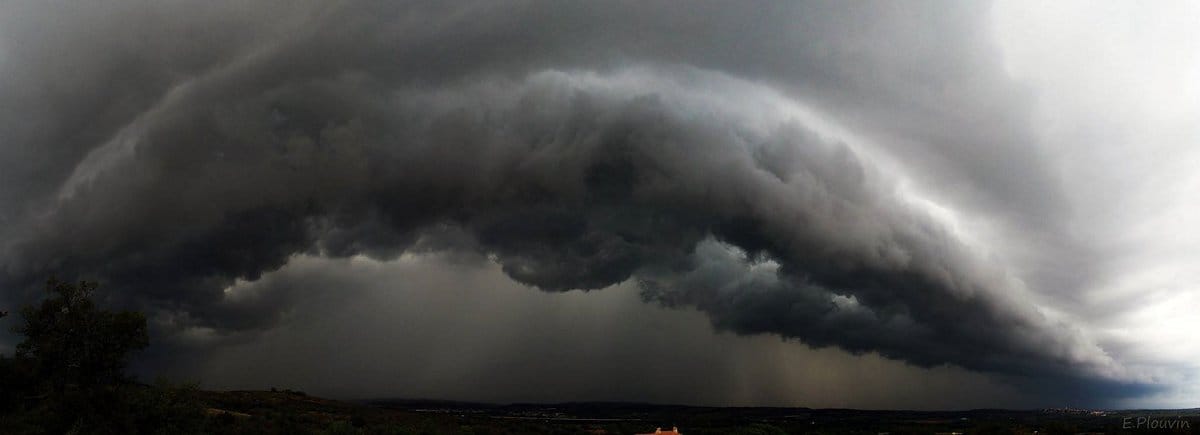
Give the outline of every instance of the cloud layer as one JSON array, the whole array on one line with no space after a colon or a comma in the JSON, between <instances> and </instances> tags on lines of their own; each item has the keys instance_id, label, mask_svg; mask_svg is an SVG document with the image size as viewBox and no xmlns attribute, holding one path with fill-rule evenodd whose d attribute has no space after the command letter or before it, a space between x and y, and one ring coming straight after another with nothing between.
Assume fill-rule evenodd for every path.
<instances>
[{"instance_id":1,"label":"cloud layer","mask_svg":"<svg viewBox=\"0 0 1200 435\"><path fill-rule=\"evenodd\" d=\"M1091 251L1065 228L1071 213L1056 175L1047 166L1028 122L1029 98L1003 74L990 41L972 28L987 9L952 4L919 8L811 3L744 8L720 3L689 5L518 3L368 3L299 5L106 5L68 10L37 4L9 5L1 51L3 171L0 281L24 301L48 274L96 279L117 290L113 302L146 309L172 331L202 328L222 334L277 328L305 292L287 287L243 297L234 290L303 256L392 260L406 253L447 253L496 264L514 281L552 293L636 283L646 301L700 310L722 331L778 335L814 346L877 354L926 368L947 364L1103 401L1148 391L1150 378L1121 364L1065 315L1040 305L1085 286ZM64 32L47 34L48 21Z\"/></svg>"}]
</instances>

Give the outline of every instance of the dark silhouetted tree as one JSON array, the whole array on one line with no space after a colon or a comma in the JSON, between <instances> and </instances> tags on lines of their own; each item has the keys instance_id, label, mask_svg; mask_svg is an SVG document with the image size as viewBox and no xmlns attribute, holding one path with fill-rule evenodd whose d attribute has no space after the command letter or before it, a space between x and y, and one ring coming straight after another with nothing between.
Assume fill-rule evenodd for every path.
<instances>
[{"instance_id":1,"label":"dark silhouetted tree","mask_svg":"<svg viewBox=\"0 0 1200 435\"><path fill-rule=\"evenodd\" d=\"M130 354L149 345L145 318L141 313L125 311L117 312L100 309L91 298L98 284L84 281L76 284L50 279L45 288L52 295L39 305L22 308L23 324L14 330L26 337L16 348L16 359L23 367L22 371L29 374L31 396L38 404L32 409L35 421L48 433L130 433L129 406L126 392L121 389L128 379L123 372Z\"/></svg>"},{"instance_id":2,"label":"dark silhouetted tree","mask_svg":"<svg viewBox=\"0 0 1200 435\"><path fill-rule=\"evenodd\" d=\"M127 311L115 312L98 309L91 297L97 287L97 283L84 281L76 284L50 279L46 285L46 290L54 295L37 306L26 307L21 311L25 322L16 331L26 337L17 347L17 356L31 361L38 377L47 381L54 389L77 388L84 389L113 384L125 380L123 372L130 353L144 348L149 344L145 317L140 313Z\"/></svg>"}]
</instances>

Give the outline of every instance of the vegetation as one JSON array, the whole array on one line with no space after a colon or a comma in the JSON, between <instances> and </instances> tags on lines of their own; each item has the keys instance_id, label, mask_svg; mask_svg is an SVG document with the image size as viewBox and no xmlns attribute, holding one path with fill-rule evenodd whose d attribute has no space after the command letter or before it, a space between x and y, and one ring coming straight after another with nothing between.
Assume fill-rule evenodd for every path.
<instances>
[{"instance_id":1,"label":"vegetation","mask_svg":"<svg viewBox=\"0 0 1200 435\"><path fill-rule=\"evenodd\" d=\"M55 434L189 434L206 433L207 417L204 406L197 398L195 386L176 386L163 382L150 386L137 384L123 372L131 355L149 345L146 318L139 312L102 310L92 298L99 285L92 282L71 283L51 279L44 285L49 296L39 304L21 309L22 323L13 330L25 338L17 345L14 357L0 357L0 433Z\"/></svg>"},{"instance_id":2,"label":"vegetation","mask_svg":"<svg viewBox=\"0 0 1200 435\"><path fill-rule=\"evenodd\" d=\"M130 433L136 421L117 417L126 416L135 396L124 391L130 383L123 373L130 353L149 345L145 316L135 312L114 312L98 309L91 297L97 287L96 283L82 282L77 284L50 279L45 285L50 296L39 305L22 308L23 323L14 330L25 338L17 347L14 359L4 358L0 376L4 380L3 421L4 429L20 428L23 432L66 433Z\"/></svg>"},{"instance_id":3,"label":"vegetation","mask_svg":"<svg viewBox=\"0 0 1200 435\"><path fill-rule=\"evenodd\" d=\"M162 380L152 385L139 384L124 372L130 356L150 345L146 319L141 313L100 309L92 298L99 286L92 282L71 283L50 279L46 284L47 298L39 304L20 309L21 324L12 330L24 337L12 357L0 355L0 433L7 434L313 434L461 434L578 433L566 427L546 427L535 422L494 425L485 418L464 422L445 415L431 415L321 399L290 389L266 391L218 392L203 391L193 384L176 385Z\"/></svg>"},{"instance_id":4,"label":"vegetation","mask_svg":"<svg viewBox=\"0 0 1200 435\"><path fill-rule=\"evenodd\" d=\"M146 320L141 313L104 311L91 299L98 286L90 282L69 283L50 280L46 285L48 299L20 311L22 323L13 330L24 337L12 357L0 355L0 434L338 434L354 435L525 434L626 434L652 432L654 427L678 425L687 434L888 433L1130 433L1122 424L1132 418L1145 418L1152 411L1111 411L1106 415L1073 410L1061 412L987 410L956 412L817 410L786 408L715 408L621 404L498 405L420 401L382 401L370 404L349 403L318 398L299 391L272 388L268 391L205 392L193 384L176 385L162 380L151 385L138 384L123 371L131 355L149 345ZM1187 420L1190 426L1169 433L1195 433L1200 430L1200 410L1179 410L1155 416Z\"/></svg>"}]
</instances>

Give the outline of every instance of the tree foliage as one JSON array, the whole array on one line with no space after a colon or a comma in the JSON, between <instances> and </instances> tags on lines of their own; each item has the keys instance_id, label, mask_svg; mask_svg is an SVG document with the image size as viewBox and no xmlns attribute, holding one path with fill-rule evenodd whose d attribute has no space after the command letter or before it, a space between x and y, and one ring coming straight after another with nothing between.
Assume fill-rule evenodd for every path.
<instances>
[{"instance_id":1,"label":"tree foliage","mask_svg":"<svg viewBox=\"0 0 1200 435\"><path fill-rule=\"evenodd\" d=\"M30 306L23 309L24 324L16 330L26 338L17 346L17 357L31 361L37 377L46 381L58 391L71 387L84 389L115 384L124 380L123 373L130 353L148 346L148 336L145 317L140 313L127 311L115 312L98 309L92 299L97 283L83 281L76 284L51 279L46 284L46 290L53 295L37 306Z\"/></svg>"},{"instance_id":2,"label":"tree foliage","mask_svg":"<svg viewBox=\"0 0 1200 435\"><path fill-rule=\"evenodd\" d=\"M0 360L6 394L0 395L7 424L36 428L33 433L130 433L130 419L119 418L129 415L130 396L126 390L129 383L124 371L131 353L147 346L149 341L145 316L137 312L104 310L98 307L92 297L98 286L93 282L70 283L51 279L44 286L49 296L39 304L21 309L22 323L13 330L25 337L17 346L15 358Z\"/></svg>"}]
</instances>

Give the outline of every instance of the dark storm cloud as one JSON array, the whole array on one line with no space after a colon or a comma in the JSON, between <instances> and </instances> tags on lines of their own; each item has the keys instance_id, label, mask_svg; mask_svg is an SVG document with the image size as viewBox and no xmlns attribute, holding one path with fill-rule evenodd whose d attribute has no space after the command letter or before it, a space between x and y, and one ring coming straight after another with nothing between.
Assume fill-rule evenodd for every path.
<instances>
[{"instance_id":1,"label":"dark storm cloud","mask_svg":"<svg viewBox=\"0 0 1200 435\"><path fill-rule=\"evenodd\" d=\"M987 85L1000 79L972 27L980 11L955 5L927 5L927 11L829 4L764 4L756 8L719 4L634 4L372 2L249 7L115 4L68 11L33 3L8 6L0 64L4 71L3 103L3 281L8 289L28 289L49 274L97 278L122 292L114 300L164 314L180 328L200 326L222 332L273 327L300 293L269 291L248 300L231 297L224 289L280 268L297 254L390 259L407 252L452 251L489 258L514 280L545 290L597 289L636 279L651 301L700 308L718 327L748 334L769 333L856 352L872 351L918 365L956 364L970 369L1039 378L1125 380L1121 367L1077 330L1046 317L1026 300L1022 282L962 240L875 167L870 153L881 153L914 169L926 185L956 183L957 189L932 190L1040 234L1057 235L1050 218L1060 213L1053 182L1022 135L1021 101ZM852 147L791 116L795 98L825 110L879 145L871 148Z\"/></svg>"},{"instance_id":2,"label":"dark storm cloud","mask_svg":"<svg viewBox=\"0 0 1200 435\"><path fill-rule=\"evenodd\" d=\"M1040 396L1034 401L1019 397L1011 387L982 375L951 367L921 369L872 355L855 356L831 348L815 349L771 336L741 337L731 334L713 334L704 314L691 310L664 310L641 301L637 284L630 282L598 292L547 293L532 291L508 278L498 266L458 267L435 256L408 256L387 264L366 259L321 259L302 256L261 280L237 286L238 297L250 297L270 291L298 291L305 295L288 315L289 325L218 349L203 349L195 359L161 351L164 361L189 361L195 368L172 364L172 376L205 380L207 388L264 388L281 385L328 397L364 398L398 396L514 402L553 402L587 400L642 401L712 405L783 405L885 408L958 408L1062 404L1060 397ZM328 373L355 373L353 377L332 377ZM332 353L339 358L313 357Z\"/></svg>"}]
</instances>

